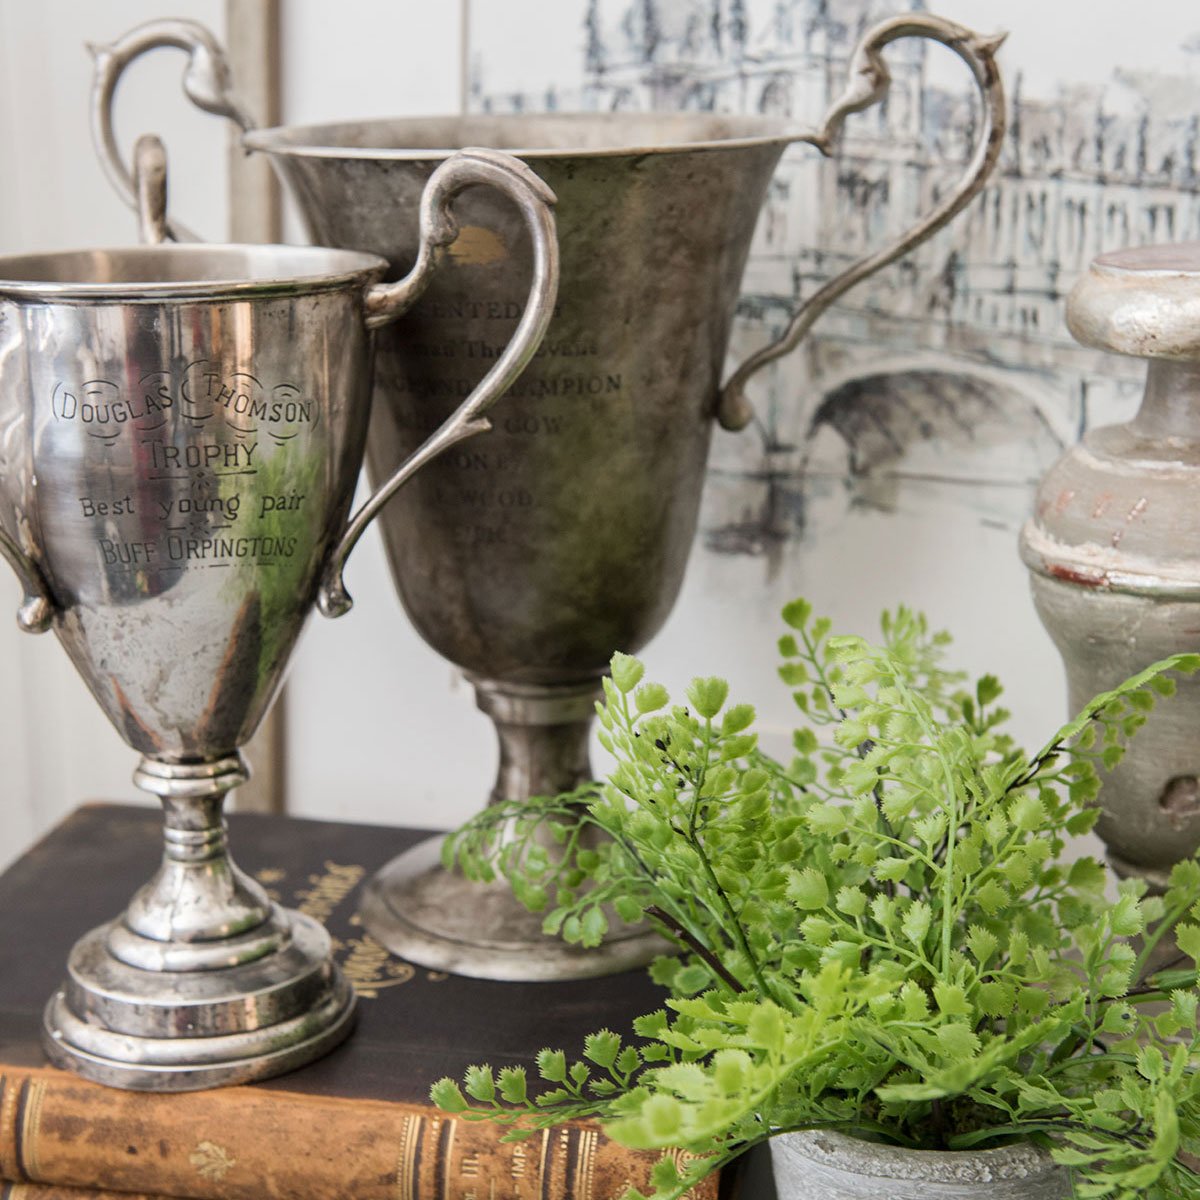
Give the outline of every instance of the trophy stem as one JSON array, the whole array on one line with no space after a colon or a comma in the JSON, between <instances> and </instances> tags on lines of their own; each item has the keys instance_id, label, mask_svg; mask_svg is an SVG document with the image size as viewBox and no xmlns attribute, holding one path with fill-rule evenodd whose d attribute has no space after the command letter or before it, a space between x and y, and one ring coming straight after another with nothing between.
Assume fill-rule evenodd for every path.
<instances>
[{"instance_id":1,"label":"trophy stem","mask_svg":"<svg viewBox=\"0 0 1200 1200\"><path fill-rule=\"evenodd\" d=\"M489 803L520 800L533 796L553 796L572 791L592 778L588 745L591 722L602 689L592 680L575 688L524 686L473 679L478 707L493 720L499 743L499 764Z\"/></svg>"},{"instance_id":2,"label":"trophy stem","mask_svg":"<svg viewBox=\"0 0 1200 1200\"><path fill-rule=\"evenodd\" d=\"M614 915L609 936L599 947L583 949L542 933L542 914L527 911L504 879L488 884L472 882L440 865L441 836L429 839L391 861L366 884L361 915L368 932L391 951L415 964L468 976L503 981L553 981L604 976L643 965L668 947L659 937L643 927L625 927ZM561 686L513 684L475 678L478 707L491 718L497 730L500 758L490 804L570 792L592 778L588 753L589 729L600 687L596 681ZM558 847L548 835L541 842L552 855Z\"/></svg>"},{"instance_id":3,"label":"trophy stem","mask_svg":"<svg viewBox=\"0 0 1200 1200\"><path fill-rule=\"evenodd\" d=\"M124 916L124 928L156 943L205 943L229 938L263 926L271 920L272 904L262 888L237 868L229 856L227 830L221 811L228 791L247 781L250 775L240 754L209 762L178 764L143 758L134 776L135 784L160 798L164 811L164 857L157 875L136 894ZM110 946L116 956L133 965L159 969L143 959L132 959L121 953L110 937ZM278 947L280 940L277 935L258 939L261 954ZM176 963L178 969L190 969L187 961Z\"/></svg>"},{"instance_id":4,"label":"trophy stem","mask_svg":"<svg viewBox=\"0 0 1200 1200\"><path fill-rule=\"evenodd\" d=\"M67 983L49 1000L44 1017L43 1038L50 1060L97 1082L136 1090L184 1091L267 1078L319 1058L351 1032L355 996L331 957L330 937L314 919L276 905L230 858L222 809L226 792L249 777L240 753L215 759L184 764L143 757L134 777L139 786L161 798L164 810L164 855L158 872L135 896L122 916L87 933L70 952Z\"/></svg>"}]
</instances>

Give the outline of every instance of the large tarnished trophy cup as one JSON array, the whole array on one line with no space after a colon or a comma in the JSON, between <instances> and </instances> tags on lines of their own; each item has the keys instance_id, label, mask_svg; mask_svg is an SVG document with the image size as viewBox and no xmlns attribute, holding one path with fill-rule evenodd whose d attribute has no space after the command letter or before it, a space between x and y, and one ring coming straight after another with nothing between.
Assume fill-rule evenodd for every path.
<instances>
[{"instance_id":1,"label":"large tarnished trophy cup","mask_svg":"<svg viewBox=\"0 0 1200 1200\"><path fill-rule=\"evenodd\" d=\"M816 132L776 118L701 113L446 117L255 130L230 91L227 69L210 34L190 22L151 23L98 51L93 129L111 179L129 196L129 175L116 153L109 108L118 77L133 59L157 45L177 46L190 52L184 88L198 105L241 124L245 149L265 153L297 199L316 242L374 250L403 271L413 259L416 232L391 221L394 206L413 211L421 186L453 147L476 143L508 148L556 191L564 286L546 339L488 440L433 464L383 516L382 529L402 604L423 638L468 675L500 738L500 764L492 800L565 792L589 779L588 732L601 678L614 650L636 651L658 630L674 605L693 537L714 417L730 430L746 426L751 414L742 391L752 373L794 347L822 310L854 284L911 248L949 221L982 187L1000 152L1005 110L994 55L998 42L933 16L915 14L884 22L866 33L851 59L849 84ZM795 141L828 151L847 116L883 98L889 79L881 54L893 40L912 36L940 41L966 61L983 98L976 143L963 177L912 230L828 282L798 309L785 335L721 382L735 305L756 219L780 156ZM381 478L470 390L510 330L531 264L528 237L481 192L464 199L464 236L452 265L380 343L367 467ZM390 863L369 887L364 913L369 931L403 957L425 965L496 979L555 979L601 974L646 960L658 944L635 929L587 952L541 936L540 918L526 913L503 887L472 884L439 866L436 841Z\"/></svg>"},{"instance_id":2,"label":"large tarnished trophy cup","mask_svg":"<svg viewBox=\"0 0 1200 1200\"><path fill-rule=\"evenodd\" d=\"M330 938L315 920L276 905L229 857L221 811L225 794L248 777L239 749L253 733L279 687L290 652L314 603L334 616L349 607L340 571L361 530L394 491L438 452L489 427L483 413L517 375L545 330L556 288L556 249L547 187L515 159L484 151L453 156L431 178L421 203L420 253L414 271L393 285L380 282L387 264L377 256L337 249L244 245L152 245L0 258L0 548L25 586L19 623L30 632L52 627L106 715L141 759L134 781L162 800L166 821L163 864L121 915L86 934L70 953L66 981L44 1010L44 1041L51 1060L101 1083L142 1090L179 1091L264 1078L317 1058L350 1032L354 994L332 959ZM487 184L515 201L538 246L530 305L495 370L346 522L369 424L373 329L396 318L421 291L457 231L449 205L466 187ZM165 162L156 139L138 145L144 228L153 236L164 231Z\"/></svg>"}]
</instances>

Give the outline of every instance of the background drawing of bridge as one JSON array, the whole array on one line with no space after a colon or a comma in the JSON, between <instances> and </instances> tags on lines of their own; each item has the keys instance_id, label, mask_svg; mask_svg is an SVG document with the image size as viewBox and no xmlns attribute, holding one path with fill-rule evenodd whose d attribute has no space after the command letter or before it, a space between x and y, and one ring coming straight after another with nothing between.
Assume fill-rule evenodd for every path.
<instances>
[{"instance_id":1,"label":"background drawing of bridge","mask_svg":"<svg viewBox=\"0 0 1200 1200\"><path fill-rule=\"evenodd\" d=\"M1029 96L1010 74L1010 126L999 171L986 190L951 227L850 294L820 321L805 346L759 380L753 391L759 415L752 431L716 439L702 526L710 551L778 557L789 542L819 535L818 506L930 511L947 504L968 506L985 523L1015 529L1025 516L1035 480L1087 425L1130 415L1143 365L1082 349L1069 338L1062 305L1072 283L1094 254L1125 244L1200 238L1200 82L1125 72L1103 86L1063 84L1054 97ZM851 49L864 27L901 6L864 0L577 0L581 51L577 83L504 93L489 90L486 54L477 57L473 104L481 109L702 110L769 113L813 125L841 87ZM977 116L964 72L958 88L931 78L931 60L949 52L914 39L894 44L885 54L894 80L887 103L849 122L839 153L828 161L803 145L788 152L770 189L747 271L732 350L734 362L783 329L794 306L842 268L909 225L945 192L970 155Z\"/></svg>"}]
</instances>

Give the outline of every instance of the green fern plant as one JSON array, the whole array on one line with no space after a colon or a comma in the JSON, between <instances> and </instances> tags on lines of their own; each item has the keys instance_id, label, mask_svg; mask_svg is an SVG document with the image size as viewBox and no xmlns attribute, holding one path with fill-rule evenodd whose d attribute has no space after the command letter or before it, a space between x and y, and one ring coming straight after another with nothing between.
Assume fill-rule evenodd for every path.
<instances>
[{"instance_id":1,"label":"green fern plant","mask_svg":"<svg viewBox=\"0 0 1200 1200\"><path fill-rule=\"evenodd\" d=\"M599 714L602 741L618 763L606 784L577 794L490 808L448 841L446 858L477 879L505 875L550 931L585 946L599 943L614 911L623 921L649 920L681 949L651 968L671 998L623 1036L603 1029L588 1038L580 1062L548 1049L537 1056L535 1089L523 1069L473 1067L461 1084L441 1079L431 1095L446 1112L507 1123L514 1138L574 1117L599 1116L611 1136L633 1148L683 1148L693 1156L683 1168L666 1156L654 1174L655 1200L676 1200L703 1175L780 1131L826 1128L906 1147L971 1150L1029 1137L1051 1148L1082 1198L1200 1197L1200 1099L1197 962L1200 957L1200 864L1182 861L1160 897L1131 880L1112 886L1101 863L1067 855L1070 841L1094 825L1101 767L1111 768L1158 699L1173 692L1172 673L1196 671L1200 655L1181 655L1156 664L1096 700L1031 756L1005 734L1000 684L988 675L970 689L941 663L948 640L907 609L884 617L880 644L831 633L801 600L786 607L781 672L804 718L787 764L757 748L752 707L731 703L721 679L696 679L677 706L632 657L616 655ZM547 828L560 844L553 855L539 841ZM610 836L600 844L581 835L590 825Z\"/></svg>"}]
</instances>

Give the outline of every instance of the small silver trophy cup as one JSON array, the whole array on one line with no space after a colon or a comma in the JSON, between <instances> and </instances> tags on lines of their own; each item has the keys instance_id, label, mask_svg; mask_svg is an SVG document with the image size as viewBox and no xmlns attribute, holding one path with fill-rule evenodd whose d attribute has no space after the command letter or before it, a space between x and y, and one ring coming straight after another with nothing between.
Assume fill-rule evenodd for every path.
<instances>
[{"instance_id":1,"label":"small silver trophy cup","mask_svg":"<svg viewBox=\"0 0 1200 1200\"><path fill-rule=\"evenodd\" d=\"M553 307L557 279L552 194L517 160L484 151L455 155L432 177L421 201L421 250L415 270L395 284L379 283L387 263L373 255L329 248L157 245L0 258L0 548L25 586L19 623L30 632L52 627L108 718L141 758L134 781L161 799L165 812L164 862L120 917L87 933L71 951L66 982L45 1008L44 1041L51 1060L101 1083L142 1090L179 1091L264 1078L318 1057L350 1032L354 993L331 958L330 938L316 921L275 904L229 858L221 812L225 794L248 777L239 748L254 732L278 689L290 652L314 603L333 616L350 607L340 576L344 560L367 522L416 470L447 447L490 427L483 413L508 387L538 344ZM419 294L457 229L448 206L464 187L488 184L516 203L538 248L530 301L517 333L486 380L346 523L369 423L373 329L399 315ZM144 226L152 236L165 227L162 147L144 138L138 148Z\"/></svg>"},{"instance_id":2,"label":"small silver trophy cup","mask_svg":"<svg viewBox=\"0 0 1200 1200\"><path fill-rule=\"evenodd\" d=\"M589 779L588 726L613 651L637 652L663 625L679 591L693 538L714 418L728 429L742 429L752 418L744 388L752 374L794 348L822 311L857 282L911 249L951 220L982 189L999 155L1006 115L995 54L1000 42L928 14L913 12L867 30L850 60L848 84L817 131L780 118L694 112L442 117L255 130L229 88L229 70L211 33L190 22L151 22L97 52L93 136L111 180L133 199L112 133L111 100L120 75L137 56L164 44L190 52L184 88L197 105L240 124L246 149L265 153L297 199L316 242L381 252L399 270L413 262L416 229L391 220L395 207L414 212L416 195L452 147L478 143L507 148L555 190L565 283L546 339L486 442L438 460L384 514L382 531L403 607L427 643L466 672L499 734L500 760L492 801L569 791ZM752 235L775 168L788 145L804 141L827 153L847 116L885 98L889 82L883 51L905 36L942 42L966 63L982 97L974 150L960 177L912 228L830 280L797 308L785 333L722 382L731 327ZM381 340L367 469L373 479L385 478L485 371L514 323L533 258L526 233L483 192L463 198L472 237L399 326ZM433 840L389 864L367 889L363 916L372 934L409 961L490 979L556 979L601 974L645 961L661 944L628 927L590 952L541 936L541 917L524 912L503 885L477 885L441 868Z\"/></svg>"}]
</instances>

